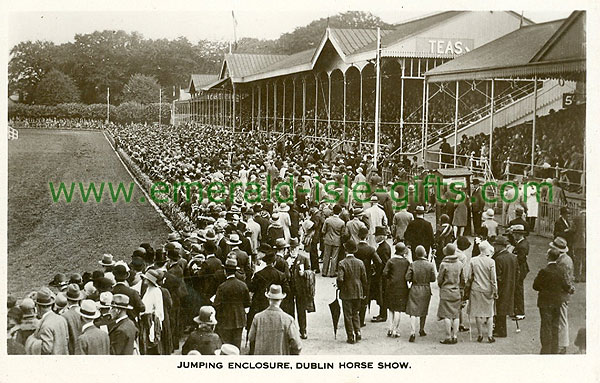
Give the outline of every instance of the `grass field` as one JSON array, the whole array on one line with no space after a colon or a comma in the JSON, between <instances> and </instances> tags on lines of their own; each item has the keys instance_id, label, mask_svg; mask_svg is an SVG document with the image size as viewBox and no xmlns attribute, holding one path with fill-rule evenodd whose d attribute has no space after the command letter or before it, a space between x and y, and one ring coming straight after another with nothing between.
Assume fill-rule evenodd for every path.
<instances>
[{"instance_id":1,"label":"grass field","mask_svg":"<svg viewBox=\"0 0 600 383\"><path fill-rule=\"evenodd\" d=\"M115 154L101 132L83 131L30 130L21 129L18 140L9 141L8 178L8 292L20 296L49 282L55 273L92 271L100 268L98 261L104 253L111 253L118 260L130 261L133 250L141 243L147 241L154 245L164 242L169 230L151 204L138 202L143 195L136 185L131 203L120 201L113 203L106 189L104 193L105 198L99 203L92 198L86 203L75 197L69 204L63 200L56 203L52 200L49 183L93 182L132 183L132 179Z\"/></svg>"}]
</instances>

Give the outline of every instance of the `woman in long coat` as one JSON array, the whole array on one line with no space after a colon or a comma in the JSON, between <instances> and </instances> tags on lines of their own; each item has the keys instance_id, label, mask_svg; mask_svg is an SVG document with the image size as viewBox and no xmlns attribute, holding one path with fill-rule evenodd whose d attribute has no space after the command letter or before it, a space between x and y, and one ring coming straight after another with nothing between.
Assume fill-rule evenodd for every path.
<instances>
[{"instance_id":1,"label":"woman in long coat","mask_svg":"<svg viewBox=\"0 0 600 383\"><path fill-rule=\"evenodd\" d=\"M387 335L395 338L399 337L400 322L401 318L401 313L405 311L408 299L409 291L407 283L406 276L410 263L404 256L406 252L406 246L400 242L395 245L395 253L386 264L382 274L385 285L385 291L384 301L389 311L390 319L389 327Z\"/></svg>"},{"instance_id":2,"label":"woman in long coat","mask_svg":"<svg viewBox=\"0 0 600 383\"><path fill-rule=\"evenodd\" d=\"M462 272L462 263L458 261L458 257L455 253L457 247L453 244L447 244L443 251L445 256L441 264L437 279L437 282L440 289L440 299L437 314L439 320L444 320L446 335L446 339L439 341L443 344L457 344L457 335L459 324L459 314L461 307L461 299L460 286L464 280Z\"/></svg>"},{"instance_id":3,"label":"woman in long coat","mask_svg":"<svg viewBox=\"0 0 600 383\"><path fill-rule=\"evenodd\" d=\"M419 332L420 336L425 336L426 334L424 329L432 293L430 284L436 280L435 275L435 269L433 264L427 260L426 249L422 246L417 246L413 254L413 263L409 265L406 275L406 281L411 283L406 310L406 314L411 317L411 333L409 341L414 342L418 321L419 323Z\"/></svg>"},{"instance_id":4,"label":"woman in long coat","mask_svg":"<svg viewBox=\"0 0 600 383\"><path fill-rule=\"evenodd\" d=\"M456 237L463 235L466 227L468 223L468 206L469 196L465 194L464 200L459 203L455 205L454 213L452 221L452 225L456 228L455 233ZM457 190L461 190L462 188L460 184L456 185Z\"/></svg>"},{"instance_id":5,"label":"woman in long coat","mask_svg":"<svg viewBox=\"0 0 600 383\"><path fill-rule=\"evenodd\" d=\"M494 254L494 248L486 242L479 244L480 255L472 257L470 266L471 270L470 278L467 284L470 285L469 306L469 316L475 316L478 333L477 342L483 342L483 328L485 323L487 330L487 337L489 344L495 341L492 334L493 329L494 301L497 297L498 288L497 283L495 263L490 257Z\"/></svg>"}]
</instances>

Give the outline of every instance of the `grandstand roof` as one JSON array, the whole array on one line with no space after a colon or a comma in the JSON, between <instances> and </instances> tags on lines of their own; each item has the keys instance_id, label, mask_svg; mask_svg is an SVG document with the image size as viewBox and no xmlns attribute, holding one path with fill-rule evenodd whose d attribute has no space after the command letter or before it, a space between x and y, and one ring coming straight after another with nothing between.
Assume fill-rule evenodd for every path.
<instances>
[{"instance_id":1,"label":"grandstand roof","mask_svg":"<svg viewBox=\"0 0 600 383\"><path fill-rule=\"evenodd\" d=\"M206 85L218 80L218 74L192 74L189 83L188 87L187 92L194 93L199 91Z\"/></svg>"},{"instance_id":2,"label":"grandstand roof","mask_svg":"<svg viewBox=\"0 0 600 383\"><path fill-rule=\"evenodd\" d=\"M225 55L223 66L221 72L221 77L225 76L225 69L231 78L236 78L245 77L252 74L258 73L267 67L288 57L285 55L263 54L245 54L231 53Z\"/></svg>"},{"instance_id":3,"label":"grandstand roof","mask_svg":"<svg viewBox=\"0 0 600 383\"><path fill-rule=\"evenodd\" d=\"M430 82L454 81L461 80L486 79L498 77L519 77L552 76L585 71L585 12L577 11L571 14L569 18L523 27L438 67L427 72L426 76Z\"/></svg>"}]
</instances>

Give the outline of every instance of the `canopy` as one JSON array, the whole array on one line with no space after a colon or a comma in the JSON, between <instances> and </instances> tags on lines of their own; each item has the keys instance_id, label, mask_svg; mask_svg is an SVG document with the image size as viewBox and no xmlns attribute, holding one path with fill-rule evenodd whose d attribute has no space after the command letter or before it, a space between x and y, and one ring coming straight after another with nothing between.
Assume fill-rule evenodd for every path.
<instances>
[{"instance_id":1,"label":"canopy","mask_svg":"<svg viewBox=\"0 0 600 383\"><path fill-rule=\"evenodd\" d=\"M523 27L507 35L482 46L451 61L426 72L427 82L439 82L502 78L563 77L572 77L576 74L586 73L585 24L585 11L575 11L566 19L559 20Z\"/></svg>"}]
</instances>

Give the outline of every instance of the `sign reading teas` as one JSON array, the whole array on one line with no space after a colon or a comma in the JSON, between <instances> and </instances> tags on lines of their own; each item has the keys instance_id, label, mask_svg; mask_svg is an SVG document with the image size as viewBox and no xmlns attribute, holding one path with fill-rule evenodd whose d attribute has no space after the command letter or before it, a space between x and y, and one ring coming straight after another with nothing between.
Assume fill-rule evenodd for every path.
<instances>
[{"instance_id":1,"label":"sign reading teas","mask_svg":"<svg viewBox=\"0 0 600 383\"><path fill-rule=\"evenodd\" d=\"M417 51L426 52L430 54L458 55L466 53L474 49L474 39L452 38L453 39L444 38L433 38L421 37L417 39Z\"/></svg>"}]
</instances>

